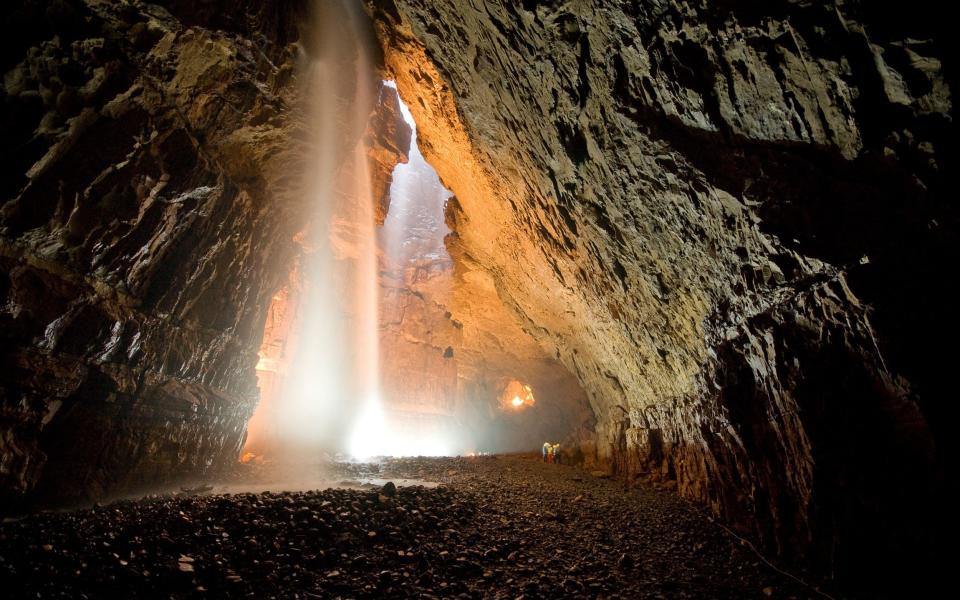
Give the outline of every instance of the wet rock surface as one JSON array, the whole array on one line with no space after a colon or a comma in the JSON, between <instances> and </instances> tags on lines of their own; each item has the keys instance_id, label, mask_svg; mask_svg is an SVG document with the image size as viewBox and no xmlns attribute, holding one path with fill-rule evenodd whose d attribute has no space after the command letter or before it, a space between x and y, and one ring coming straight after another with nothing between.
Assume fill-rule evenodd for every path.
<instances>
[{"instance_id":1,"label":"wet rock surface","mask_svg":"<svg viewBox=\"0 0 960 600\"><path fill-rule=\"evenodd\" d=\"M345 475L378 472L381 477L421 477L444 481L438 488L384 486L369 489L202 496L153 497L68 513L38 515L0 526L0 572L12 597L258 597L263 598L436 597L807 598L816 594L762 565L757 557L707 519L703 512L668 492L644 486L625 490L622 485L571 466L542 464L535 456L447 459L404 459L373 466L354 466L341 469Z\"/></svg>"},{"instance_id":2,"label":"wet rock surface","mask_svg":"<svg viewBox=\"0 0 960 600\"><path fill-rule=\"evenodd\" d=\"M201 11L172 2L169 10L155 4L65 0L50 3L30 1L3 7L5 84L0 92L3 176L0 185L0 403L0 511L38 497L50 502L90 498L183 474L201 474L236 460L257 396L254 368L269 301L297 250L293 239L301 209L284 165L294 166L298 155L289 135L297 91L291 87L297 56L284 32L269 30L270 36L217 28L211 2Z\"/></svg>"},{"instance_id":3,"label":"wet rock surface","mask_svg":"<svg viewBox=\"0 0 960 600\"><path fill-rule=\"evenodd\" d=\"M298 27L309 22L305 2L106 2L98 0L29 1L3 7L0 18L9 35L3 41L0 212L0 514L29 504L57 505L96 499L178 478L207 475L236 461L261 390L255 374L268 315L272 326L264 355L275 359L272 302L282 287L289 293L298 258L304 253L302 233L314 214L303 184L313 125L304 106L303 67L316 45L302 39ZM371 166L380 188L380 213L386 210L385 188L396 160L404 160L410 132L398 114L395 94L370 107L378 135L366 135ZM363 135L339 116L331 122L331 142L351 149ZM352 48L341 48L329 64L353 65Z\"/></svg>"}]
</instances>

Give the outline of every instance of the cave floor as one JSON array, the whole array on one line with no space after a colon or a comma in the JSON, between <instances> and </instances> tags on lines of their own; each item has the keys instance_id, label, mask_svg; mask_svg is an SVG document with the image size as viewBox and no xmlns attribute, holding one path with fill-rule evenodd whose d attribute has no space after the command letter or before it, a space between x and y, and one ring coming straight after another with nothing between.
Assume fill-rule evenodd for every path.
<instances>
[{"instance_id":1,"label":"cave floor","mask_svg":"<svg viewBox=\"0 0 960 600\"><path fill-rule=\"evenodd\" d=\"M350 482L370 477L438 482L437 487L401 486L394 491L361 483L361 489L200 495L163 495L71 512L43 513L0 525L0 576L6 597L252 597L256 598L415 597L510 598L529 597L686 598L808 598L816 594L769 568L747 548L674 493L645 486L627 490L619 483L570 466L543 464L534 456L391 460L379 465L341 465L341 474Z\"/></svg>"}]
</instances>

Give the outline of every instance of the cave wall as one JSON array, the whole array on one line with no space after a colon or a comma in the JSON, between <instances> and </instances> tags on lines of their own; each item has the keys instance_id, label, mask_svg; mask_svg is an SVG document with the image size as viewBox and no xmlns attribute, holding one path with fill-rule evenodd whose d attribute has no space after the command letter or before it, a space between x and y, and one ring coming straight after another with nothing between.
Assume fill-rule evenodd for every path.
<instances>
[{"instance_id":1,"label":"cave wall","mask_svg":"<svg viewBox=\"0 0 960 600\"><path fill-rule=\"evenodd\" d=\"M483 267L444 254L432 259L420 255L403 269L381 272L381 346L382 392L386 406L393 411L436 415L436 430L455 452L520 452L533 450L547 439L577 445L593 441L592 413L581 385L555 357L549 356L505 305ZM502 406L500 396L508 382L517 378L533 388L537 404L520 412ZM456 240L446 241L456 253Z\"/></svg>"},{"instance_id":2,"label":"cave wall","mask_svg":"<svg viewBox=\"0 0 960 600\"><path fill-rule=\"evenodd\" d=\"M0 369L0 481L5 508L15 507L27 497L44 502L87 500L180 477L200 476L236 459L257 395L254 369L270 298L285 280L295 249L292 240L300 209L294 176L300 156L292 134L298 125L291 115L297 102L295 30L279 25L293 23L275 6L231 13L234 25L210 22L225 19L224 3L169 3L170 10L154 4L76 1L14 3L4 7L3 172L0 218L0 287L3 348Z\"/></svg>"},{"instance_id":3,"label":"cave wall","mask_svg":"<svg viewBox=\"0 0 960 600\"><path fill-rule=\"evenodd\" d=\"M450 207L457 205L415 146L411 144L408 163L396 168L388 201L391 212L378 231L379 253L381 399L398 429L417 438L434 438L438 448L454 453L530 451L548 439L574 446L592 440L592 414L581 386L562 363L545 352L497 292L492 278L481 265L473 265L463 254L449 227ZM506 384L515 378L532 387L538 402L519 411L503 405L500 398ZM376 118L373 127L388 134L402 128L394 125L376 125L392 119ZM399 144L379 144L387 148Z\"/></svg>"},{"instance_id":4,"label":"cave wall","mask_svg":"<svg viewBox=\"0 0 960 600\"><path fill-rule=\"evenodd\" d=\"M947 428L952 414L945 358L931 342L950 340L957 332L951 320L945 272L956 260L956 212L950 201L955 148L947 55L937 5L922 2L902 20L864 2L430 2L418 0L369 0L386 66L418 122L423 152L457 200L450 207L455 259L482 268L492 286L546 352L564 363L587 390L596 420L596 457L625 477L662 477L780 555L808 562L841 579L930 564L937 551L936 519L952 477Z\"/></svg>"},{"instance_id":5,"label":"cave wall","mask_svg":"<svg viewBox=\"0 0 960 600\"><path fill-rule=\"evenodd\" d=\"M458 245L445 225L445 208L435 201L448 195L432 173L420 172L400 192L408 195L408 206L399 207L392 198L394 209L406 211L396 222L388 221L380 232L380 327L381 393L386 408L394 414L398 423L420 420L419 436L437 435L449 451L460 453L529 451L547 439L577 444L593 439L588 424L592 418L584 391L565 366L544 351L513 313L504 304L485 270L458 255ZM508 381L517 377L533 387L539 402L528 410L516 411L504 408L499 398ZM400 249L395 249L397 228L401 228Z\"/></svg>"},{"instance_id":6,"label":"cave wall","mask_svg":"<svg viewBox=\"0 0 960 600\"><path fill-rule=\"evenodd\" d=\"M382 227L390 206L390 193L394 170L398 164L407 163L412 131L401 114L399 97L395 88L385 85L381 82L378 87L376 107L365 132L365 143L368 149L368 159L371 181L371 192L375 206L375 219L377 226Z\"/></svg>"},{"instance_id":7,"label":"cave wall","mask_svg":"<svg viewBox=\"0 0 960 600\"><path fill-rule=\"evenodd\" d=\"M448 311L459 335L454 346L459 375L458 388L460 415L467 437L478 452L534 451L546 441L561 442L568 448L591 445L595 439L594 418L584 387L565 365L538 343L536 336L522 319L510 308L497 288L497 282L484 265L473 261L461 245L454 214L459 201L454 197L447 205L447 219L455 231L444 239L453 262L442 305ZM506 385L514 379L531 386L537 403L518 412L502 406L500 399Z\"/></svg>"}]
</instances>

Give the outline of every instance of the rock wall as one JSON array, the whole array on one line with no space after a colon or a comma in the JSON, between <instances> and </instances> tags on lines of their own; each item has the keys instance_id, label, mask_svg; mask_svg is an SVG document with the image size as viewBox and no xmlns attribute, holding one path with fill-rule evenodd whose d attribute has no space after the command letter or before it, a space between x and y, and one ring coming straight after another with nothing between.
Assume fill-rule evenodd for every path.
<instances>
[{"instance_id":1,"label":"rock wall","mask_svg":"<svg viewBox=\"0 0 960 600\"><path fill-rule=\"evenodd\" d=\"M881 590L896 573L929 565L937 550L936 516L954 479L945 427L952 420L944 356L930 343L955 338L943 271L958 257L956 209L950 199L955 152L949 65L936 4L920 3L902 20L866 3L740 2L431 2L416 0L369 0L386 66L419 125L422 152L457 198L449 212L461 263L477 266L544 350L564 363L587 390L596 420L596 456L623 475L673 479L681 493L704 503L766 547L842 579L869 579Z\"/></svg>"},{"instance_id":2,"label":"rock wall","mask_svg":"<svg viewBox=\"0 0 960 600\"><path fill-rule=\"evenodd\" d=\"M457 453L527 451L547 440L579 443L592 438L589 426L592 417L583 390L562 364L544 351L498 295L492 280L481 265L471 265L464 256L447 222L456 203L419 151L414 138L409 162L394 171L390 213L379 232L380 260L380 350L383 400L399 426L419 438L434 438L440 450ZM519 410L502 406L500 396L509 381L520 378L534 389L539 402Z\"/></svg>"},{"instance_id":3,"label":"rock wall","mask_svg":"<svg viewBox=\"0 0 960 600\"><path fill-rule=\"evenodd\" d=\"M280 432L277 415L293 361L297 354L301 332L298 327L302 320L303 303L302 298L304 282L300 268L295 267L291 272L286 284L274 294L270 303L258 356L256 371L259 399L255 411L249 420L241 460L246 462L262 456L274 449Z\"/></svg>"},{"instance_id":4,"label":"rock wall","mask_svg":"<svg viewBox=\"0 0 960 600\"><path fill-rule=\"evenodd\" d=\"M576 445L593 441L593 416L581 385L559 361L547 354L503 302L483 268L460 257L445 255L432 260L421 256L410 262L406 269L381 273L381 354L384 398L390 410L409 415L435 415L435 432L448 443L446 447L457 453L530 451L546 440ZM533 388L537 403L520 411L505 409L499 399L508 382L518 378ZM449 247L456 252L456 239L448 239ZM423 436L431 430L424 426Z\"/></svg>"},{"instance_id":5,"label":"rock wall","mask_svg":"<svg viewBox=\"0 0 960 600\"><path fill-rule=\"evenodd\" d=\"M369 149L369 158L372 194L376 205L375 216L377 225L382 226L389 210L390 202L390 191L394 170L397 165L406 162L411 140L411 128L404 120L400 112L399 99L395 88L380 84L376 109L371 119L365 137L366 144Z\"/></svg>"},{"instance_id":6,"label":"rock wall","mask_svg":"<svg viewBox=\"0 0 960 600\"><path fill-rule=\"evenodd\" d=\"M242 22L232 30L216 30L207 18L224 19L223 4L171 2L169 10L153 4L67 0L23 3L3 8L4 50L2 181L0 185L0 287L3 348L0 369L0 480L6 509L30 496L37 500L63 502L93 498L178 477L198 476L236 459L257 394L254 366L271 296L282 284L294 252L293 227L301 210L291 174L299 158L291 139L297 53L278 24L285 19L267 10L233 13Z\"/></svg>"}]
</instances>

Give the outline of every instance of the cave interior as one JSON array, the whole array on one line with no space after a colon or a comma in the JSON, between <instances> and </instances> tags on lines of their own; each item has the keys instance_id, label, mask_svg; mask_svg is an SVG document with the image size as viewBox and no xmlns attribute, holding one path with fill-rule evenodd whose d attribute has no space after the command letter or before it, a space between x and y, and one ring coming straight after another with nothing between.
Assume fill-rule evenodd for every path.
<instances>
[{"instance_id":1,"label":"cave interior","mask_svg":"<svg viewBox=\"0 0 960 600\"><path fill-rule=\"evenodd\" d=\"M23 0L3 5L0 212L0 514L10 518L80 510L125 498L214 489L243 469L278 473L324 465L387 464L391 457L503 457L500 474L541 466L542 444L557 444L563 465L625 497L650 489L678 498L768 559L844 597L899 597L935 587L944 575L956 488L955 393L955 277L960 251L948 9L931 0L892 9L862 0L800 1L320 0ZM457 487L458 468L428 461L409 477ZM0 527L0 559L13 547L6 523ZM694 583L677 597L715 597ZM497 469L475 461L485 478Z\"/></svg>"}]
</instances>

